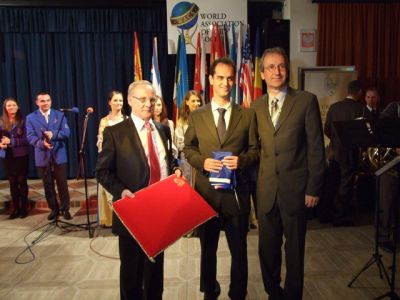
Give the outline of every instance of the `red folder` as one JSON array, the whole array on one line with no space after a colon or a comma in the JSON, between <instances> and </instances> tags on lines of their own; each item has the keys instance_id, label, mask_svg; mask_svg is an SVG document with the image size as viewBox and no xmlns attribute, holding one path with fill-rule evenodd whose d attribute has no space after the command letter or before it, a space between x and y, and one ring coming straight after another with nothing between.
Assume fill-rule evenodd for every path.
<instances>
[{"instance_id":1,"label":"red folder","mask_svg":"<svg viewBox=\"0 0 400 300\"><path fill-rule=\"evenodd\" d=\"M149 258L151 260L182 236L213 217L218 215L201 196L182 178L177 178L176 175L171 175L165 179L147 187L135 193L133 198L125 197L113 203L113 207L116 214L127 229L138 243Z\"/></svg>"}]
</instances>

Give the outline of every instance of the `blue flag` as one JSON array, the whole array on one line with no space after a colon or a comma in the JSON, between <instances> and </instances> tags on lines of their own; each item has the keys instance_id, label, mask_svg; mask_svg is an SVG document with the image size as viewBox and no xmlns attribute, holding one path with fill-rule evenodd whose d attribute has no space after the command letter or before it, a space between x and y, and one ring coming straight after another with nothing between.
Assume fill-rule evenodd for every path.
<instances>
[{"instance_id":1,"label":"blue flag","mask_svg":"<svg viewBox=\"0 0 400 300\"><path fill-rule=\"evenodd\" d=\"M179 109L186 93L187 93L189 89L188 76L187 60L186 51L186 46L184 36L181 32L179 37L177 59L177 65L176 88L176 100L177 108Z\"/></svg>"}]
</instances>

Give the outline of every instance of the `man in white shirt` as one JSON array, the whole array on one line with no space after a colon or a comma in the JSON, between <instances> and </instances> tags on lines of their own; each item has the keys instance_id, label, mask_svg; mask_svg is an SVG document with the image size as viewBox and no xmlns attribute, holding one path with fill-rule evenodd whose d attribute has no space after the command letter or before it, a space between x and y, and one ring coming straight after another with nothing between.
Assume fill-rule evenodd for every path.
<instances>
[{"instance_id":1,"label":"man in white shirt","mask_svg":"<svg viewBox=\"0 0 400 300\"><path fill-rule=\"evenodd\" d=\"M196 169L195 188L203 197L218 213L218 217L213 218L200 226L198 231L201 245L200 289L204 294L204 299L217 299L220 292L220 286L216 279L217 252L220 230L224 230L232 258L231 273L231 280L228 294L230 298L244 300L247 292L247 247L246 240L248 228L248 220L250 208L248 176L247 170L258 161L258 152L253 111L244 109L238 105L230 102L230 94L235 78L235 65L229 58L221 58L214 61L210 69L209 81L213 88L213 99L210 103L190 113L188 129L185 134L185 140L184 153L189 163ZM218 173L224 167L235 172L237 184L233 189L216 189L210 182L210 173ZM212 156L214 151L231 152L231 155L226 155L222 160L216 159Z\"/></svg>"}]
</instances>

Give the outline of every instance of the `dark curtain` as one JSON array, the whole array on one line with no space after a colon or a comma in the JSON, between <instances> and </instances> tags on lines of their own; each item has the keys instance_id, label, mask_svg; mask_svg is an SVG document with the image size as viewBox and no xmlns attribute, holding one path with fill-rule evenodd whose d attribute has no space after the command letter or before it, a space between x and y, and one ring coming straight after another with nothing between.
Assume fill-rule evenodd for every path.
<instances>
[{"instance_id":1,"label":"dark curtain","mask_svg":"<svg viewBox=\"0 0 400 300\"><path fill-rule=\"evenodd\" d=\"M165 82L162 90L168 103L172 99L173 78L175 57L167 54L165 3L157 7L149 8L98 9L46 8L0 8L0 100L8 96L15 97L21 105L22 113L26 115L36 109L35 96L39 91L47 91L52 95L52 108L66 108L76 106L81 110L77 115L66 113L72 134L68 142L69 168L68 172L69 178L77 175L80 140L82 135L82 126L87 107L94 107L94 112L90 117L88 124L86 153L87 175L93 177L97 154L96 142L99 119L108 113L107 94L114 89L122 91L126 97L127 86L133 79L133 31L138 32L144 79L149 79L152 53L152 38L158 36L159 59L161 75ZM32 155L29 177L37 177Z\"/></svg>"},{"instance_id":2,"label":"dark curtain","mask_svg":"<svg viewBox=\"0 0 400 300\"><path fill-rule=\"evenodd\" d=\"M392 101L400 101L400 91L399 87L400 77L400 3L362 4L348 4L336 3L334 4L319 4L318 23L318 44L317 65L322 66L349 65L355 65L360 79L364 86L375 86L380 90L382 106Z\"/></svg>"}]
</instances>

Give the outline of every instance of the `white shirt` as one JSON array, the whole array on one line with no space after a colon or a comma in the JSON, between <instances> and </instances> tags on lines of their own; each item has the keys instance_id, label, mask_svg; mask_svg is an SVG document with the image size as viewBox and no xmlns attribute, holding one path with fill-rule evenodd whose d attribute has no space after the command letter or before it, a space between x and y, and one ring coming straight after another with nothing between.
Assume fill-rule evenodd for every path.
<instances>
[{"instance_id":1,"label":"white shirt","mask_svg":"<svg viewBox=\"0 0 400 300\"><path fill-rule=\"evenodd\" d=\"M165 179L168 175L167 160L167 155L161 138L159 133L154 124L152 119L150 119L149 122L151 124L152 132L153 143L156 149L156 151L160 164L161 175L161 179ZM139 136L145 153L148 160L149 165L150 165L148 149L147 134L147 130L145 126L145 121L141 119L132 113L131 116Z\"/></svg>"},{"instance_id":2,"label":"white shirt","mask_svg":"<svg viewBox=\"0 0 400 300\"><path fill-rule=\"evenodd\" d=\"M218 110L219 108L223 108L226 109L224 116L226 127L227 130L228 128L230 119L232 108L231 102L230 102L223 106L218 105L213 99L211 102L211 109L213 114L215 126L218 127L218 122L219 116L220 114Z\"/></svg>"},{"instance_id":3,"label":"white shirt","mask_svg":"<svg viewBox=\"0 0 400 300\"><path fill-rule=\"evenodd\" d=\"M47 112L43 112L39 109L40 112L44 117L46 121L47 124L49 122L50 108Z\"/></svg>"}]
</instances>

